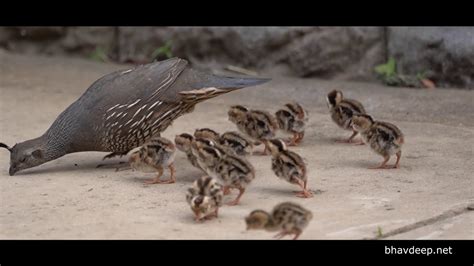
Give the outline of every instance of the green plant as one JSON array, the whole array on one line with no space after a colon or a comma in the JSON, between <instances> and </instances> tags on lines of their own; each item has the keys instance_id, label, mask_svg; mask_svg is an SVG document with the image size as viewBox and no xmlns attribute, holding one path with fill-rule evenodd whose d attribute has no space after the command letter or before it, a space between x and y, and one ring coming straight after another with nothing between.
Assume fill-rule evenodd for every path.
<instances>
[{"instance_id":1,"label":"green plant","mask_svg":"<svg viewBox=\"0 0 474 266\"><path fill-rule=\"evenodd\" d=\"M382 229L379 225L377 228L377 234L376 232L377 238L381 238L383 236Z\"/></svg>"},{"instance_id":2,"label":"green plant","mask_svg":"<svg viewBox=\"0 0 474 266\"><path fill-rule=\"evenodd\" d=\"M107 50L105 48L98 46L97 46L93 52L89 55L89 58L95 61L104 62L108 62L109 60L109 58L107 54Z\"/></svg>"},{"instance_id":3,"label":"green plant","mask_svg":"<svg viewBox=\"0 0 474 266\"><path fill-rule=\"evenodd\" d=\"M387 63L378 65L374 69L376 73L380 75L384 78L390 78L396 76L397 72L396 67L396 62L394 58L392 56L388 61Z\"/></svg>"},{"instance_id":4,"label":"green plant","mask_svg":"<svg viewBox=\"0 0 474 266\"><path fill-rule=\"evenodd\" d=\"M156 59L157 57L166 56L164 57L169 58L173 57L172 50L172 42L173 41L169 40L162 46L154 50L154 51L152 54L152 58Z\"/></svg>"}]
</instances>

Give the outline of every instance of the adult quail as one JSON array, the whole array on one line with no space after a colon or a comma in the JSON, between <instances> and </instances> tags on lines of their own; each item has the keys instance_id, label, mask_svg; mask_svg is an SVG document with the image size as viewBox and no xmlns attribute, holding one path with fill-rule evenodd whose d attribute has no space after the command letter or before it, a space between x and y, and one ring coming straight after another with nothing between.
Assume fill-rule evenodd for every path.
<instances>
[{"instance_id":1,"label":"adult quail","mask_svg":"<svg viewBox=\"0 0 474 266\"><path fill-rule=\"evenodd\" d=\"M18 171L37 166L70 153L88 151L97 151L112 152L111 156L116 155L124 155L134 148L140 146L153 136L158 136L163 131L178 117L193 110L195 105L200 102L237 89L262 84L270 79L242 77L230 77L218 76L206 73L190 68L186 59L172 58L162 61L138 66L132 69L117 71L104 76L95 82L86 90L84 94L59 115L48 130L40 137L22 142L10 147L0 142L0 146L11 151L9 175L13 175Z\"/></svg>"}]
</instances>

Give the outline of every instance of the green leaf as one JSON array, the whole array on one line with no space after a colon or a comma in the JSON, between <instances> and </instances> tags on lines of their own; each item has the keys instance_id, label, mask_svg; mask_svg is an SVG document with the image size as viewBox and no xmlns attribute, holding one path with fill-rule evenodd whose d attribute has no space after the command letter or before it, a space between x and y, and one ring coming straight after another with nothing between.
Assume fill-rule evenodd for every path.
<instances>
[{"instance_id":1,"label":"green leaf","mask_svg":"<svg viewBox=\"0 0 474 266\"><path fill-rule=\"evenodd\" d=\"M396 75L396 62L394 58L392 56L388 61L387 63L376 66L374 69L376 73L385 77L391 77L395 75Z\"/></svg>"},{"instance_id":2,"label":"green leaf","mask_svg":"<svg viewBox=\"0 0 474 266\"><path fill-rule=\"evenodd\" d=\"M173 41L169 40L162 46L154 50L154 51L152 54L152 58L155 58L161 55L165 55L168 59L169 58L173 57L172 50L172 42Z\"/></svg>"},{"instance_id":3,"label":"green leaf","mask_svg":"<svg viewBox=\"0 0 474 266\"><path fill-rule=\"evenodd\" d=\"M90 54L89 58L95 61L106 62L109 60L107 53L105 49L101 47L96 47L96 49Z\"/></svg>"}]
</instances>

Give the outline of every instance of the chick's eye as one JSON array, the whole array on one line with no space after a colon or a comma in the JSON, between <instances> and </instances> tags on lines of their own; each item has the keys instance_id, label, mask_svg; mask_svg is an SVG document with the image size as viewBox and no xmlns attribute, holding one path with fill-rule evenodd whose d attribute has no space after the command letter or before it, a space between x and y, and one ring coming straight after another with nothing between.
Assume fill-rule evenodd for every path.
<instances>
[{"instance_id":1,"label":"chick's eye","mask_svg":"<svg viewBox=\"0 0 474 266\"><path fill-rule=\"evenodd\" d=\"M21 157L23 158L19 158L21 159L18 161L22 163L26 161L26 157Z\"/></svg>"}]
</instances>

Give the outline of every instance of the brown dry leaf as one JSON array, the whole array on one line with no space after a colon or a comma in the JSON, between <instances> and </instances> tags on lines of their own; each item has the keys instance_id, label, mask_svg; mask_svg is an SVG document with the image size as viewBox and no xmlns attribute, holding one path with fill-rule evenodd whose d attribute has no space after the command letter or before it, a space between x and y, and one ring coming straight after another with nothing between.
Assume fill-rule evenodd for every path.
<instances>
[{"instance_id":1,"label":"brown dry leaf","mask_svg":"<svg viewBox=\"0 0 474 266\"><path fill-rule=\"evenodd\" d=\"M421 82L425 88L431 89L436 88L436 86L434 82L428 79L421 79Z\"/></svg>"}]
</instances>

